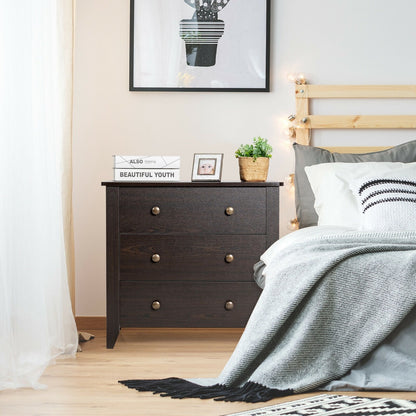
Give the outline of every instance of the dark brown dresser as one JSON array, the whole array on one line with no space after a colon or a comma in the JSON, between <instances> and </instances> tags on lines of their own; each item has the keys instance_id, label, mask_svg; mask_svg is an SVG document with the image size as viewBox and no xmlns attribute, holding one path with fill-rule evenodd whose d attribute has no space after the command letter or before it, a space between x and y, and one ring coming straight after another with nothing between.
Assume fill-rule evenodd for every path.
<instances>
[{"instance_id":1,"label":"dark brown dresser","mask_svg":"<svg viewBox=\"0 0 416 416\"><path fill-rule=\"evenodd\" d=\"M106 189L107 267L107 348L113 348L121 327L244 327L260 293L259 289L253 280L253 266L265 250L279 238L279 187L283 184L270 182L260 183L231 182L227 183L188 183L184 182L164 183L102 182Z\"/></svg>"}]
</instances>

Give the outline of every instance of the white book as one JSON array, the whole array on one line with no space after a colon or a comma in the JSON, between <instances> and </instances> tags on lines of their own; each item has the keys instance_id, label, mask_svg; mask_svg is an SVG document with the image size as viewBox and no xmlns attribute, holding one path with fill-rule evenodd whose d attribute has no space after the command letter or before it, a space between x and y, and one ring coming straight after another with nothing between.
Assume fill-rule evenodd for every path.
<instances>
[{"instance_id":1,"label":"white book","mask_svg":"<svg viewBox=\"0 0 416 416\"><path fill-rule=\"evenodd\" d=\"M114 181L127 181L150 182L171 182L180 180L180 169L135 169L129 168L127 169L114 169Z\"/></svg>"},{"instance_id":2,"label":"white book","mask_svg":"<svg viewBox=\"0 0 416 416\"><path fill-rule=\"evenodd\" d=\"M114 155L114 168L126 168L149 169L180 169L180 156L126 156Z\"/></svg>"}]
</instances>

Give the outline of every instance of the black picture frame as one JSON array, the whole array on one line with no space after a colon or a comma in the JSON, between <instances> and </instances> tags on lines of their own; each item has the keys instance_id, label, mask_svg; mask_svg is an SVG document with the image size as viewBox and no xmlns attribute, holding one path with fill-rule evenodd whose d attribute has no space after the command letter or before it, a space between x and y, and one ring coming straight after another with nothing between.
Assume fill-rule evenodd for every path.
<instances>
[{"instance_id":1,"label":"black picture frame","mask_svg":"<svg viewBox=\"0 0 416 416\"><path fill-rule=\"evenodd\" d=\"M270 14L271 0L204 0L205 6L198 4L199 0L130 0L130 46L129 91L187 91L270 92Z\"/></svg>"}]
</instances>

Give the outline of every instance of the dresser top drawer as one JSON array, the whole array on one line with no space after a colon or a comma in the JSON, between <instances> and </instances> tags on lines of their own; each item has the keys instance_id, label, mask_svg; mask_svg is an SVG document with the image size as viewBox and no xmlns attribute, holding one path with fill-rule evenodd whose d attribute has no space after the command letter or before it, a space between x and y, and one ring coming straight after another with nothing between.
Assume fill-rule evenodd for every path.
<instances>
[{"instance_id":1,"label":"dresser top drawer","mask_svg":"<svg viewBox=\"0 0 416 416\"><path fill-rule=\"evenodd\" d=\"M120 187L119 192L119 228L121 233L201 233L201 238L206 234L266 234L267 219L266 217L267 199L265 187Z\"/></svg>"}]
</instances>

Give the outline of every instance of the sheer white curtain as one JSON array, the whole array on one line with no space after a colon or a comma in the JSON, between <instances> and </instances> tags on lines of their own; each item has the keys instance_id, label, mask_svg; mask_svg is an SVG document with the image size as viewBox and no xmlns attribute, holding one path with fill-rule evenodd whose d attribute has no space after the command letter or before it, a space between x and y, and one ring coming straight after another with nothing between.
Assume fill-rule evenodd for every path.
<instances>
[{"instance_id":1,"label":"sheer white curtain","mask_svg":"<svg viewBox=\"0 0 416 416\"><path fill-rule=\"evenodd\" d=\"M0 389L24 387L40 387L39 379L45 368L54 358L64 355L74 356L77 345L77 333L70 302L65 238L70 221L68 217L70 162L72 64L72 0L0 0L0 375Z\"/></svg>"}]
</instances>

